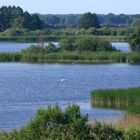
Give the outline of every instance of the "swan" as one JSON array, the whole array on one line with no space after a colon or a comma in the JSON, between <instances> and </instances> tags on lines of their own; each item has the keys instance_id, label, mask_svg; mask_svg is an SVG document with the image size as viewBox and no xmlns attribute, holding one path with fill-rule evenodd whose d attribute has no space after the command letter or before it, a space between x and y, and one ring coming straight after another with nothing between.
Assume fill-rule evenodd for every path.
<instances>
[{"instance_id":1,"label":"swan","mask_svg":"<svg viewBox=\"0 0 140 140\"><path fill-rule=\"evenodd\" d=\"M63 82L65 80L67 80L62 78L60 81Z\"/></svg>"}]
</instances>

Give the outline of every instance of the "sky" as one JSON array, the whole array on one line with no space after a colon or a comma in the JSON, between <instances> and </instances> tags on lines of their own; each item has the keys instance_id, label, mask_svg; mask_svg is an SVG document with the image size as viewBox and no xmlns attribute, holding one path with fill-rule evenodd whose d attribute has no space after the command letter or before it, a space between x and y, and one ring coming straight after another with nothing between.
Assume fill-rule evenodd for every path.
<instances>
[{"instance_id":1,"label":"sky","mask_svg":"<svg viewBox=\"0 0 140 140\"><path fill-rule=\"evenodd\" d=\"M125 13L123 14L140 14L140 0L0 0L0 6L7 5L14 5L19 6L25 10L30 12L31 13L51 14L80 14L88 12L94 12L98 14L106 14L110 13L119 14Z\"/></svg>"}]
</instances>

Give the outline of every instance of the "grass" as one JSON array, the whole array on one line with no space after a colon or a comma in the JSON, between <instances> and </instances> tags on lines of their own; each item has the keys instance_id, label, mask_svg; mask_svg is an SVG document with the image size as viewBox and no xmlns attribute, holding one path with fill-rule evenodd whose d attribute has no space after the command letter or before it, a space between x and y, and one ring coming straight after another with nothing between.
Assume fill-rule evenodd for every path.
<instances>
[{"instance_id":1,"label":"grass","mask_svg":"<svg viewBox=\"0 0 140 140\"><path fill-rule=\"evenodd\" d=\"M134 128L140 128L140 87L135 87L137 88L119 89L115 89L97 90L92 92L91 95L91 101L93 106L95 107L110 108L125 109L127 112L127 114L121 119L119 123L115 124L115 127L118 128L124 128L126 130Z\"/></svg>"},{"instance_id":2,"label":"grass","mask_svg":"<svg viewBox=\"0 0 140 140\"><path fill-rule=\"evenodd\" d=\"M117 124L113 125L115 128L122 128L126 130L133 129L134 128L138 128L136 129L140 128L140 115L138 114L128 114L124 116Z\"/></svg>"},{"instance_id":3,"label":"grass","mask_svg":"<svg viewBox=\"0 0 140 140\"><path fill-rule=\"evenodd\" d=\"M9 61L13 62L15 60L19 62L67 62L84 63L111 63L126 62L125 57L126 54L124 54L117 52L84 52L80 53L76 52L60 52L56 53L37 53L39 54L33 53L0 53L0 61L3 62Z\"/></svg>"},{"instance_id":4,"label":"grass","mask_svg":"<svg viewBox=\"0 0 140 140\"><path fill-rule=\"evenodd\" d=\"M40 62L44 63L48 62L69 63L73 63L71 62L78 63L122 63L139 64L140 62L140 57L139 52L124 53L116 52L61 52L43 53L39 52L37 53L27 52L25 53L21 52L17 53L13 52L15 53L0 53L0 62L33 62L40 63Z\"/></svg>"},{"instance_id":5,"label":"grass","mask_svg":"<svg viewBox=\"0 0 140 140\"><path fill-rule=\"evenodd\" d=\"M117 89L101 90L97 90L92 92L91 97L92 101L92 105L98 107L115 108L127 109L131 111L129 112L138 112L140 108L140 87L138 87L136 88L121 89Z\"/></svg>"},{"instance_id":6,"label":"grass","mask_svg":"<svg viewBox=\"0 0 140 140\"><path fill-rule=\"evenodd\" d=\"M128 113L131 113L140 114L140 105L136 105L134 106L129 106L127 109Z\"/></svg>"}]
</instances>

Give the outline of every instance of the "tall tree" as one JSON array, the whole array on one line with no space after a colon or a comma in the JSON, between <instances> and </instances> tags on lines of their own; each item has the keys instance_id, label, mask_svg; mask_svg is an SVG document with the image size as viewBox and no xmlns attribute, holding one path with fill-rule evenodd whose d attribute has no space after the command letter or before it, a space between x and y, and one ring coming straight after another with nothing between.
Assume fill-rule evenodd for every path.
<instances>
[{"instance_id":1,"label":"tall tree","mask_svg":"<svg viewBox=\"0 0 140 140\"><path fill-rule=\"evenodd\" d=\"M36 15L31 15L27 12L24 12L22 8L14 6L4 6L0 8L0 31L3 31L9 28L14 27L23 28L33 30L37 29L41 29L42 25L41 26L41 22L38 16Z\"/></svg>"},{"instance_id":2,"label":"tall tree","mask_svg":"<svg viewBox=\"0 0 140 140\"><path fill-rule=\"evenodd\" d=\"M85 13L81 19L79 21L79 28L83 28L88 29L92 27L96 28L100 28L100 26L98 18L96 14L94 12L93 14L89 12L90 13Z\"/></svg>"},{"instance_id":3,"label":"tall tree","mask_svg":"<svg viewBox=\"0 0 140 140\"><path fill-rule=\"evenodd\" d=\"M32 16L31 20L32 18L31 23L31 29L33 30L37 29L41 29L42 28L40 19L39 18L37 15L32 15Z\"/></svg>"}]
</instances>

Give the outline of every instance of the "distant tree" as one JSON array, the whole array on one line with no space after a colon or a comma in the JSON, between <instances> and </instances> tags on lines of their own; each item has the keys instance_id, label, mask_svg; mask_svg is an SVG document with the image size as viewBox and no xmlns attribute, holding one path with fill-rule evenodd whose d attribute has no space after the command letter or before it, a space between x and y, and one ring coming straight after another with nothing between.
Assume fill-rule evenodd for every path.
<instances>
[{"instance_id":1,"label":"distant tree","mask_svg":"<svg viewBox=\"0 0 140 140\"><path fill-rule=\"evenodd\" d=\"M14 6L4 6L0 8L0 31L3 31L7 29L13 27L20 28L31 29L29 30L41 29L42 25L41 27L41 22L38 16L37 15L33 15L31 16L28 12L24 12L22 9L22 8Z\"/></svg>"},{"instance_id":2,"label":"distant tree","mask_svg":"<svg viewBox=\"0 0 140 140\"><path fill-rule=\"evenodd\" d=\"M24 28L31 29L32 27L32 16L26 11L24 14Z\"/></svg>"},{"instance_id":3,"label":"distant tree","mask_svg":"<svg viewBox=\"0 0 140 140\"><path fill-rule=\"evenodd\" d=\"M15 18L11 23L11 26L14 28L24 28L24 17L18 16L20 17Z\"/></svg>"},{"instance_id":4,"label":"distant tree","mask_svg":"<svg viewBox=\"0 0 140 140\"><path fill-rule=\"evenodd\" d=\"M65 37L66 38L62 38L60 41L60 46L62 50L67 51L74 51L76 49L75 40L73 38Z\"/></svg>"},{"instance_id":5,"label":"distant tree","mask_svg":"<svg viewBox=\"0 0 140 140\"><path fill-rule=\"evenodd\" d=\"M99 20L98 19L97 15L93 13L93 14L89 12L90 13L85 13L81 19L79 21L79 28L83 28L88 29L92 27L99 28L100 28Z\"/></svg>"},{"instance_id":6,"label":"distant tree","mask_svg":"<svg viewBox=\"0 0 140 140\"><path fill-rule=\"evenodd\" d=\"M135 51L140 51L140 28L139 26L137 32L133 34L130 38L130 45L132 50Z\"/></svg>"},{"instance_id":7,"label":"distant tree","mask_svg":"<svg viewBox=\"0 0 140 140\"><path fill-rule=\"evenodd\" d=\"M103 24L110 25L118 25L125 24L126 25L131 23L129 23L130 21L130 17L127 15L122 14L118 15L115 15L111 13L109 13L109 14L105 16L105 23Z\"/></svg>"},{"instance_id":8,"label":"distant tree","mask_svg":"<svg viewBox=\"0 0 140 140\"><path fill-rule=\"evenodd\" d=\"M77 26L77 21L78 23L77 17L74 15L70 15L66 17L65 20L65 26L68 27L72 27L70 28L75 27Z\"/></svg>"},{"instance_id":9,"label":"distant tree","mask_svg":"<svg viewBox=\"0 0 140 140\"><path fill-rule=\"evenodd\" d=\"M131 25L134 26L140 26L140 18L136 18L134 19L133 20L133 21Z\"/></svg>"},{"instance_id":10,"label":"distant tree","mask_svg":"<svg viewBox=\"0 0 140 140\"><path fill-rule=\"evenodd\" d=\"M58 16L52 15L48 15L50 16L47 16L45 20L46 20L47 24L55 25L56 23L56 25L59 24L60 24L60 18Z\"/></svg>"},{"instance_id":11,"label":"distant tree","mask_svg":"<svg viewBox=\"0 0 140 140\"><path fill-rule=\"evenodd\" d=\"M32 30L41 29L42 28L40 19L39 18L37 15L32 15L31 20L32 18L31 23L31 28Z\"/></svg>"}]
</instances>

